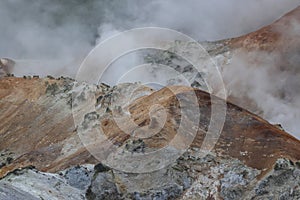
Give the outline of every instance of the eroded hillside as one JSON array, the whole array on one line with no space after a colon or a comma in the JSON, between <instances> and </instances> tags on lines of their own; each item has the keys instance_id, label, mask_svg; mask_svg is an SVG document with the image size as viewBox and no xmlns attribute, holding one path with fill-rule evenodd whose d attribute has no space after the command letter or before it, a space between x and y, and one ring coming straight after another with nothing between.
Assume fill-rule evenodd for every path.
<instances>
[{"instance_id":1,"label":"eroded hillside","mask_svg":"<svg viewBox=\"0 0 300 200\"><path fill-rule=\"evenodd\" d=\"M188 198L199 195L204 198L212 197L229 199L232 194L237 198L241 198L247 195L253 196L268 195L255 192L254 188L262 181L266 181L271 178L268 174L288 173L299 170L296 163L300 158L300 141L255 115L230 103L226 103L227 107L226 118L223 130L213 150L207 154L203 154L201 149L211 118L211 98L209 94L199 90L186 87L174 86L157 91L138 84L122 84L115 87L90 85L65 78L56 79L48 78L20 78L8 77L1 80L0 88L1 128L1 183L6 185L0 190L9 195L13 189L23 194L46 197L38 191L46 187L50 188L46 195L58 198L65 195L73 188L83 198L95 199L100 198L132 198L139 194L140 198L159 196L167 198L175 197ZM180 139L174 142L182 116L179 97L189 97L192 91L197 97L197 105L201 114L195 137L185 153L163 168L154 172L150 170L145 174L137 174L125 172L106 166L100 165L100 170L92 165L101 163L92 154L90 146L84 146L85 140L78 135L78 130L83 135L87 134L100 126L107 138L93 141L94 150L110 142L122 150L118 156L127 156L128 160L145 156L152 151L158 150L166 146L173 146L177 151L184 139L188 140L188 136L183 134ZM94 94L96 101L94 102L95 112L83 114L84 118L79 126L75 126L71 108L81 107L75 103L89 101L89 94ZM122 116L127 109L136 126L132 126L128 123L123 123L124 127L119 127L116 116ZM161 127L159 122L155 121L155 116L159 118L161 108L153 111L153 106L158 104L166 110L166 121ZM83 181L84 186L78 189L79 179L74 186L67 180L82 176L86 177ZM231 187L225 184L233 184L230 180L239 174L241 170L246 170L243 177ZM200 178L209 174L209 189L204 189ZM271 187L274 192L285 188L284 181L291 181L292 177L282 181L282 186L274 189L272 184L263 187ZM124 169L139 169L133 162L129 162L124 165ZM72 92L78 88L84 89L73 98L77 98L72 104ZM59 187L55 186L56 180L60 183L61 179L66 179L67 185ZM42 186L36 188L27 183L41 181ZM61 171L66 169L72 172L78 170L78 174L68 175ZM48 176L53 177L55 184L41 179ZM148 133L156 127L161 128L152 135ZM279 166L279 171L273 171L276 160ZM125 103L126 97L131 94L130 104ZM115 166L113 162L107 160L104 162ZM158 183L162 176L166 177L163 182ZM215 102L225 102L216 97ZM192 112L187 117L194 118L193 114L197 114ZM182 130L192 131L188 126ZM173 155L166 152L166 158ZM137 131L131 135L127 131ZM284 157L288 160L277 160ZM196 187L199 191L193 194ZM41 175L46 172L55 173ZM236 194L237 187L240 192ZM295 192L300 189L296 187ZM203 190L207 191L199 194Z\"/></svg>"}]
</instances>

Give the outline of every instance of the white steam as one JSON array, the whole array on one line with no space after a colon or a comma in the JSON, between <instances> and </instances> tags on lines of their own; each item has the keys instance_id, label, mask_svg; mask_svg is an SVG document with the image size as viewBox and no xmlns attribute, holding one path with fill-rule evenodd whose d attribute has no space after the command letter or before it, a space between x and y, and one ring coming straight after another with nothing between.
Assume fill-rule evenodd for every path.
<instances>
[{"instance_id":1,"label":"white steam","mask_svg":"<svg viewBox=\"0 0 300 200\"><path fill-rule=\"evenodd\" d=\"M160 26L175 29L193 37L197 40L214 40L233 37L255 30L264 25L270 23L288 11L299 5L299 0L284 1L280 0L253 0L249 1L231 0L211 0L207 1L191 0L186 1L176 0L155 0L151 1L141 0L72 0L68 1L54 0L50 1L34 0L2 0L0 4L0 57L6 57L18 60L15 70L15 75L32 74L45 75L50 74L56 76L64 75L75 76L79 65L88 52L93 48L96 42L116 32L143 26Z\"/></svg>"},{"instance_id":2,"label":"white steam","mask_svg":"<svg viewBox=\"0 0 300 200\"><path fill-rule=\"evenodd\" d=\"M282 125L285 130L300 138L300 131L299 127L300 117L300 85L299 76L300 78L299 66L297 66L293 69L291 64L287 68L283 70L280 60L280 56L275 53L257 52L246 53L248 54L238 53L231 59L231 64L223 69L223 76L229 95L234 97L233 102L258 114L272 123L278 123Z\"/></svg>"}]
</instances>

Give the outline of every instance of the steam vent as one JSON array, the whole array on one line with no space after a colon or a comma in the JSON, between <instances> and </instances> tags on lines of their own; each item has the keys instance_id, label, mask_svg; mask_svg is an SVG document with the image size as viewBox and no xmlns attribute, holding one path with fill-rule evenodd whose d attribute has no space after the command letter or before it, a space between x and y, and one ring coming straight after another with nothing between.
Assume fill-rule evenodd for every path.
<instances>
[{"instance_id":1,"label":"steam vent","mask_svg":"<svg viewBox=\"0 0 300 200\"><path fill-rule=\"evenodd\" d=\"M280 102L286 101L290 91L279 87L270 92L270 99L259 101L252 94L270 90L251 90L251 81L256 81L260 74L250 74L266 62L266 57L270 56L274 62L263 70L268 74L280 71L285 73L285 81L295 88L295 93L299 94L299 72L300 32L300 6L270 25L264 27L257 31L235 38L212 42L202 42L209 54L219 66L228 90L228 100L220 99L217 94L210 94L200 75L187 65L174 65L175 69L192 78L192 87L175 84L157 90L139 83L124 83L110 86L103 83L93 84L66 77L12 76L14 61L1 58L0 67L3 71L0 84L0 200L111 200L118 199L155 200L176 199L209 200L276 199L295 200L300 199L300 143L297 130L287 123L287 127L273 124L269 121L273 116L267 114L282 108L274 106L269 109L262 104L275 98ZM210 135L210 126L212 126L213 105L224 105L226 109L224 121L220 135ZM240 83L227 76L231 69L236 75L247 61L249 70ZM290 104L295 105L290 111L299 117L299 97L297 102L290 98ZM274 80L273 84L277 86L281 80ZM195 118L200 112L199 119L195 122ZM245 58L242 62L237 58ZM171 57L170 63L175 62ZM195 103L197 108L191 107Z\"/></svg>"},{"instance_id":2,"label":"steam vent","mask_svg":"<svg viewBox=\"0 0 300 200\"><path fill-rule=\"evenodd\" d=\"M13 68L15 64L16 63L12 60L7 58L3 58L1 59L0 60L0 77L6 76L11 74L10 73L13 71Z\"/></svg>"}]
</instances>

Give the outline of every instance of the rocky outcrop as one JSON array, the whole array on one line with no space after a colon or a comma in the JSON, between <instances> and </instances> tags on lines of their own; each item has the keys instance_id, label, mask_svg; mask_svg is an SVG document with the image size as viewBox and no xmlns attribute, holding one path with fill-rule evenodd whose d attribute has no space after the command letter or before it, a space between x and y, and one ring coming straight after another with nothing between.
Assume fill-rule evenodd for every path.
<instances>
[{"instance_id":1,"label":"rocky outcrop","mask_svg":"<svg viewBox=\"0 0 300 200\"><path fill-rule=\"evenodd\" d=\"M210 119L211 111L211 96L205 92L186 87L174 86L157 91L138 84L126 84L110 87L103 85L90 85L65 78L54 79L22 78L7 77L0 81L1 93L0 107L2 112L1 119L1 171L2 199L8 199L13 192L15 200L25 195L30 199L38 198L49 199L166 199L174 198L191 199L205 199L209 198L220 199L239 199L249 197L276 197L280 195L296 198L300 191L296 184L299 180L299 167L296 160L300 160L299 141L281 130L255 115L232 104L227 102L227 114L223 130L213 150L207 154L203 154L202 145ZM157 150L169 145L178 147L177 143L171 143L176 135L181 116L179 103L177 99L191 92L195 92L201 114L198 131L187 151L172 162L159 170L151 171L145 173L129 172L125 169L139 169L135 162L130 162L116 166L108 159L103 161L110 166L103 164L92 155L89 146L83 146L85 142L76 131L86 134L94 127L100 126L108 139L97 143L110 141L118 147L121 156L128 156L129 161L132 156L146 156L149 152ZM89 94L94 94L96 98L94 103L95 113L87 113L79 126L74 125L72 113L72 108L80 108L79 102L88 101ZM152 109L158 104L166 109L166 120L161 130L152 135L143 135L153 128L161 124L155 121L155 113L163 115L159 110ZM127 109L137 128L125 123L125 127L118 126L118 117ZM71 103L72 93L77 88L85 88L77 95L72 97L77 99ZM127 131L132 128L137 131L132 135L128 135ZM125 104L127 94L131 94L130 103ZM288 190L287 186L294 182L293 190ZM123 166L124 171L117 167ZM173 155L166 154L166 158Z\"/></svg>"},{"instance_id":2,"label":"rocky outcrop","mask_svg":"<svg viewBox=\"0 0 300 200\"><path fill-rule=\"evenodd\" d=\"M1 176L12 170L30 165L34 166L43 171L57 171L61 169L87 162L96 163L95 159L87 153L84 147L80 144L80 140L76 133L76 128L74 124L71 112L71 94L69 93L72 88L72 80L67 79L63 80L44 79L32 78L27 77L25 78L5 78L1 80L1 126L0 130L1 134L1 154L4 160L10 160L9 164L6 162L0 170Z\"/></svg>"}]
</instances>

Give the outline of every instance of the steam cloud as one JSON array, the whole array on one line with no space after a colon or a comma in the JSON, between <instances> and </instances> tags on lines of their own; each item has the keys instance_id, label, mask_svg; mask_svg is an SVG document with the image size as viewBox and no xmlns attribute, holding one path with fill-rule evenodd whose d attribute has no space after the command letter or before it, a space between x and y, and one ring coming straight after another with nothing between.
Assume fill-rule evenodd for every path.
<instances>
[{"instance_id":1,"label":"steam cloud","mask_svg":"<svg viewBox=\"0 0 300 200\"><path fill-rule=\"evenodd\" d=\"M55 0L50 1L34 0L2 0L0 4L0 58L7 57L17 62L13 73L19 76L37 74L43 76L49 75L59 76L63 75L74 77L82 60L97 43L111 35L124 30L146 26L155 26L171 28L182 32L200 41L210 41L236 37L255 30L275 20L300 4L299 0L284 1L280 0L253 0L249 1L233 0L213 0L207 1L191 0L187 1L173 0L155 0L151 1L135 0L122 1L114 0L71 0L67 1ZM278 66L274 69L270 66L275 63L272 59L265 63L260 64L264 67L253 66L242 56L238 58L234 58L233 63L224 73L224 78L228 84L229 90L236 96L242 98L248 98L256 103L257 109L263 111L262 115L272 122L282 123L288 131L295 133L300 138L299 127L300 116L298 111L300 99L300 84L297 78L300 73L282 72ZM264 56L257 52L256 56Z\"/></svg>"},{"instance_id":2,"label":"steam cloud","mask_svg":"<svg viewBox=\"0 0 300 200\"><path fill-rule=\"evenodd\" d=\"M143 26L160 26L175 29L193 37L197 40L214 40L234 37L255 30L264 25L270 23L299 4L298 0L283 1L279 0L255 0L251 1L229 0L223 1L215 0L205 1L191 0L187 1L173 0L155 0L151 1L139 0L120 1L116 0L73 0L67 1L55 0L51 1L33 0L2 0L0 4L0 56L11 58L18 62L14 73L21 76L25 74L38 74L44 76L48 74L57 76L62 75L74 76L82 60L98 41L116 32Z\"/></svg>"},{"instance_id":3,"label":"steam cloud","mask_svg":"<svg viewBox=\"0 0 300 200\"><path fill-rule=\"evenodd\" d=\"M276 124L281 124L286 131L292 133L295 137L300 138L299 124L300 118L300 114L299 110L300 106L300 84L299 77L300 75L299 66L295 65L289 65L288 68L283 69L280 63L280 56L275 53L269 54L265 52L251 52L253 53L241 54L236 55L232 60L230 65L224 68L223 77L229 94L235 97L234 103L246 108L253 112L258 114L270 122Z\"/></svg>"}]
</instances>

